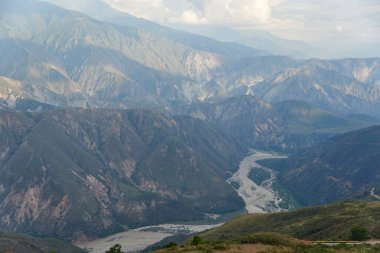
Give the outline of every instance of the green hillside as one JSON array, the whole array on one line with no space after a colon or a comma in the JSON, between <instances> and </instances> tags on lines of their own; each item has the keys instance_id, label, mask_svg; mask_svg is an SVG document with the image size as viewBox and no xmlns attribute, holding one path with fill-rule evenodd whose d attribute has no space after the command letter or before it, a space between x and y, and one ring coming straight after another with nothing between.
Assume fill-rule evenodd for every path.
<instances>
[{"instance_id":1,"label":"green hillside","mask_svg":"<svg viewBox=\"0 0 380 253\"><path fill-rule=\"evenodd\" d=\"M380 238L380 202L346 202L338 204L300 209L295 211L270 214L252 214L239 217L229 222L222 226L200 234L199 236L206 240L216 241L219 240L232 240L242 238L251 234L261 232L274 232L300 239L313 240L351 240L351 229L357 226L361 226L367 229L368 233L371 238Z\"/></svg>"},{"instance_id":2,"label":"green hillside","mask_svg":"<svg viewBox=\"0 0 380 253\"><path fill-rule=\"evenodd\" d=\"M0 252L8 253L49 253L53 252L66 253L83 253L87 252L83 250L68 243L57 240L51 239L42 239L20 234L10 233L11 232L0 231Z\"/></svg>"}]
</instances>

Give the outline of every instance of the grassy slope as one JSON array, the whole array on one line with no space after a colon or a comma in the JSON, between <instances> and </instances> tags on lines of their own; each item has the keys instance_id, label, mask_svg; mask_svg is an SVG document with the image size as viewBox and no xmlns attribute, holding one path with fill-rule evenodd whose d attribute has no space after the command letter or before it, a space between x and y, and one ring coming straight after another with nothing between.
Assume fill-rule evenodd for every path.
<instances>
[{"instance_id":1,"label":"grassy slope","mask_svg":"<svg viewBox=\"0 0 380 253\"><path fill-rule=\"evenodd\" d=\"M374 253L379 252L380 246L360 245L356 245L352 246L348 245L341 245L330 247L319 244L312 244L312 242L300 240L282 235L277 233L254 233L236 240L212 241L202 241L199 244L195 245L190 241L185 244L180 246L176 246L171 243L156 251L160 253L192 252L194 253L203 252L244 253L339 253L358 253L356 252L365 253Z\"/></svg>"},{"instance_id":2,"label":"grassy slope","mask_svg":"<svg viewBox=\"0 0 380 253\"><path fill-rule=\"evenodd\" d=\"M346 203L324 206L306 208L290 212L277 213L273 214L252 214L239 217L220 227L201 234L201 237L208 240L233 239L240 238L252 233L263 232L276 232L301 239L316 240L346 240L350 238L352 226L360 225L365 227L369 230L369 235L373 238L380 238L380 202L373 202L369 203L363 202L346 202Z\"/></svg>"},{"instance_id":3,"label":"grassy slope","mask_svg":"<svg viewBox=\"0 0 380 253\"><path fill-rule=\"evenodd\" d=\"M25 253L23 252L32 253L49 253L55 250L61 253L84 253L85 251L68 243L62 241L51 239L41 239L25 235L5 232L0 231L0 252Z\"/></svg>"}]
</instances>

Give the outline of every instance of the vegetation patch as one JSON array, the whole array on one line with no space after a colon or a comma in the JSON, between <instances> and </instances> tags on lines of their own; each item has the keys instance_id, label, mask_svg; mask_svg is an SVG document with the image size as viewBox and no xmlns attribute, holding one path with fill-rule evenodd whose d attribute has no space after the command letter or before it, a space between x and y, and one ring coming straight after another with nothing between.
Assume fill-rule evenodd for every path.
<instances>
[{"instance_id":1,"label":"vegetation patch","mask_svg":"<svg viewBox=\"0 0 380 253\"><path fill-rule=\"evenodd\" d=\"M248 178L258 185L260 185L265 181L270 179L271 178L271 174L269 171L259 167L253 167L250 171L248 175Z\"/></svg>"},{"instance_id":2,"label":"vegetation patch","mask_svg":"<svg viewBox=\"0 0 380 253\"><path fill-rule=\"evenodd\" d=\"M267 232L274 232L304 240L352 240L352 229L358 226L365 228L368 232L368 238L380 238L380 202L355 202L351 201L332 205L305 208L289 212L285 212L269 214L251 214L241 216L229 222L222 226L200 234L203 239L212 241L223 240L237 240L247 236L249 234Z\"/></svg>"}]
</instances>

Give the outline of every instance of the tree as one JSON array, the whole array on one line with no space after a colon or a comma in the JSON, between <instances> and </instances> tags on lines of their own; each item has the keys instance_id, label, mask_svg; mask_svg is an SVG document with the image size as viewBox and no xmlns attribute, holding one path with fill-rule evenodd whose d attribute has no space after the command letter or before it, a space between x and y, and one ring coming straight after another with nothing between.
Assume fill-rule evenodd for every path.
<instances>
[{"instance_id":1,"label":"tree","mask_svg":"<svg viewBox=\"0 0 380 253\"><path fill-rule=\"evenodd\" d=\"M198 245L202 243L202 238L198 236L194 236L192 240L192 245Z\"/></svg>"},{"instance_id":2,"label":"tree","mask_svg":"<svg viewBox=\"0 0 380 253\"><path fill-rule=\"evenodd\" d=\"M122 246L120 244L116 244L113 246L107 251L104 253L124 253L122 250Z\"/></svg>"},{"instance_id":3,"label":"tree","mask_svg":"<svg viewBox=\"0 0 380 253\"><path fill-rule=\"evenodd\" d=\"M368 239L368 233L367 229L361 226L356 226L351 229L351 238L354 240L359 241L363 241Z\"/></svg>"}]
</instances>

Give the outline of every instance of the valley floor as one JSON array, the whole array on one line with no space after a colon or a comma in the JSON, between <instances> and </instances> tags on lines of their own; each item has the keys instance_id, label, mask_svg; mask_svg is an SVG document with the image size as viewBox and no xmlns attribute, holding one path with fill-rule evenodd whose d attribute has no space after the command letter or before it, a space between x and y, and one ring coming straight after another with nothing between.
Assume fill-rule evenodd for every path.
<instances>
[{"instance_id":1,"label":"valley floor","mask_svg":"<svg viewBox=\"0 0 380 253\"><path fill-rule=\"evenodd\" d=\"M91 253L103 253L111 247L116 244L120 244L125 252L133 252L140 251L162 240L167 237L180 233L185 234L198 233L221 225L223 224L207 225L193 225L171 224L162 224L160 225L148 226L127 231L112 235L105 238L100 238L92 241L80 243L79 242L76 246L87 250Z\"/></svg>"},{"instance_id":2,"label":"valley floor","mask_svg":"<svg viewBox=\"0 0 380 253\"><path fill-rule=\"evenodd\" d=\"M237 190L238 193L246 203L246 210L250 213L255 213L276 212L284 210L280 207L280 203L283 201L277 192L273 188L273 184L276 179L276 172L268 168L262 166L256 163L258 160L269 159L274 159L287 158L287 156L279 155L270 153L266 153L259 151L255 151L240 162L239 170L229 179L230 184L234 182L239 184L239 188ZM264 181L259 185L254 182L249 178L249 174L251 170L256 170L254 169L260 168L270 173L270 178Z\"/></svg>"},{"instance_id":3,"label":"valley floor","mask_svg":"<svg viewBox=\"0 0 380 253\"><path fill-rule=\"evenodd\" d=\"M237 190L238 194L242 197L246 204L246 210L250 213L277 212L284 210L279 206L282 200L277 192L273 188L273 184L276 179L276 172L270 169L257 164L256 161L264 159L273 159L286 158L286 156L255 151L242 160L240 164L239 169L228 181L237 183L239 187ZM167 237L180 233L185 234L198 233L221 225L223 224L203 225L164 224L134 229L106 237L87 242L76 244L81 248L86 249L91 253L103 253L111 247L116 244L122 245L124 251L129 252L139 251L160 241ZM256 168L260 168L265 170L270 173L270 178L264 181L259 185L252 181L248 176L251 170Z\"/></svg>"}]
</instances>

